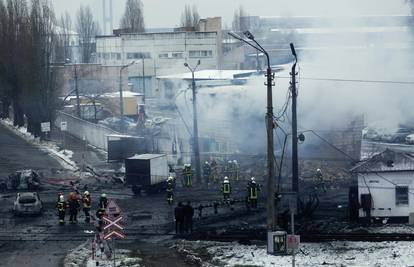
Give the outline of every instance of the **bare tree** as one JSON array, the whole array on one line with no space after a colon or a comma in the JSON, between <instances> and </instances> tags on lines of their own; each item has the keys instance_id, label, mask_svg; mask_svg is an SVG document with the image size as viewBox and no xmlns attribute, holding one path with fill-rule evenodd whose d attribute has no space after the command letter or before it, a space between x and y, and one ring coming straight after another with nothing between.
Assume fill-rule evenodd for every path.
<instances>
[{"instance_id":1,"label":"bare tree","mask_svg":"<svg viewBox=\"0 0 414 267\"><path fill-rule=\"evenodd\" d=\"M185 5L184 11L182 12L181 17L181 21L180 26L185 28L188 29L196 29L194 28L198 25L200 18L199 14L195 5L191 8L190 5Z\"/></svg>"},{"instance_id":2,"label":"bare tree","mask_svg":"<svg viewBox=\"0 0 414 267\"><path fill-rule=\"evenodd\" d=\"M60 19L58 22L58 26L59 26L57 34L58 34L58 38L57 42L60 44L56 46L57 51L55 51L56 55L56 60L59 62L65 62L67 58L72 60L72 52L70 48L71 45L70 42L73 34L72 29L72 22L70 14L66 11L64 15L61 15Z\"/></svg>"},{"instance_id":3,"label":"bare tree","mask_svg":"<svg viewBox=\"0 0 414 267\"><path fill-rule=\"evenodd\" d=\"M126 32L143 32L145 31L145 27L143 11L143 5L141 1L142 0L127 0L125 8L125 11L120 24L122 29Z\"/></svg>"},{"instance_id":4,"label":"bare tree","mask_svg":"<svg viewBox=\"0 0 414 267\"><path fill-rule=\"evenodd\" d=\"M90 63L92 60L92 54L95 50L95 37L99 32L99 24L94 20L91 9L89 6L84 7L82 4L77 12L76 29L79 36L79 42L81 50L82 60L83 63Z\"/></svg>"}]
</instances>

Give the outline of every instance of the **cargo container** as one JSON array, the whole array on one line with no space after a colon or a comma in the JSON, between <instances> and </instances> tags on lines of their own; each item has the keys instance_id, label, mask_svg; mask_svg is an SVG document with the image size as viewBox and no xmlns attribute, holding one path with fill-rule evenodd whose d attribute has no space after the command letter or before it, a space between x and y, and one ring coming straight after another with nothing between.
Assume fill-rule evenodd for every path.
<instances>
[{"instance_id":1,"label":"cargo container","mask_svg":"<svg viewBox=\"0 0 414 267\"><path fill-rule=\"evenodd\" d=\"M167 161L167 154L141 154L125 159L125 180L127 184L132 186L132 189L135 194L139 194L143 191L150 193L160 192L166 189L166 180L169 174L169 169Z\"/></svg>"}]
</instances>

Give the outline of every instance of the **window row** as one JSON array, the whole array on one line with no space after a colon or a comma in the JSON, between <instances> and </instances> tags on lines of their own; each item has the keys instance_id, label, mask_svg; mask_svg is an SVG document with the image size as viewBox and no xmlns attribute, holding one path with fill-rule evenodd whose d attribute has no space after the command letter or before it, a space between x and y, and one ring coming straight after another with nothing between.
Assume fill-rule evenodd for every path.
<instances>
[{"instance_id":1,"label":"window row","mask_svg":"<svg viewBox=\"0 0 414 267\"><path fill-rule=\"evenodd\" d=\"M188 54L189 58L209 58L213 57L213 51L211 50L190 50ZM162 59L180 59L184 58L184 52L165 52L159 54L159 58ZM98 59L109 60L121 60L122 56L121 53L97 53L97 55ZM126 59L134 59L151 58L151 54L148 52L134 52L132 53L126 53Z\"/></svg>"}]
</instances>

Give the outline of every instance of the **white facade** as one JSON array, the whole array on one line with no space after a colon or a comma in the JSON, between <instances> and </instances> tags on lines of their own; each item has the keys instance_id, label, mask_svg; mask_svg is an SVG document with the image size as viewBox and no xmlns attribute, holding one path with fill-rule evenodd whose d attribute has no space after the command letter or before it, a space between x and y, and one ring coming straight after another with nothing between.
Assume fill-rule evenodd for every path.
<instances>
[{"instance_id":1,"label":"white facade","mask_svg":"<svg viewBox=\"0 0 414 267\"><path fill-rule=\"evenodd\" d=\"M106 65L122 65L127 64L133 61L137 63L132 69L136 68L137 75L142 74L142 67L139 63L143 58L145 61L145 75L154 76L165 75L185 72L189 69L183 66L186 61L190 66L195 66L198 60L202 60L199 69L217 69L219 57L218 52L219 41L217 32L167 32L165 33L122 34L119 36L105 36L97 37L96 49L97 51L97 62Z\"/></svg>"},{"instance_id":2,"label":"white facade","mask_svg":"<svg viewBox=\"0 0 414 267\"><path fill-rule=\"evenodd\" d=\"M414 171L396 171L394 172L360 173L358 175L358 193L359 203L362 203L361 194L371 194L372 202L371 217L408 217L410 213L414 213ZM362 218L367 217L366 213L361 207L359 210L359 217Z\"/></svg>"}]
</instances>

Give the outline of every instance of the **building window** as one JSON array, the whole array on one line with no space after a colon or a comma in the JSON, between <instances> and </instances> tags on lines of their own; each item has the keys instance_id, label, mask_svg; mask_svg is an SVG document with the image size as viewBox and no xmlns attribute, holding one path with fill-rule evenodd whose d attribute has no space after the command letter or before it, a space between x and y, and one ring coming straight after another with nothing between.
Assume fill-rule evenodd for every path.
<instances>
[{"instance_id":1,"label":"building window","mask_svg":"<svg viewBox=\"0 0 414 267\"><path fill-rule=\"evenodd\" d=\"M395 188L396 198L396 205L408 205L409 203L409 197L408 192L409 194L409 190L408 186L398 186Z\"/></svg>"},{"instance_id":2,"label":"building window","mask_svg":"<svg viewBox=\"0 0 414 267\"><path fill-rule=\"evenodd\" d=\"M168 58L168 56L169 58L168 53L161 53L160 55L159 53L159 58Z\"/></svg>"},{"instance_id":3,"label":"building window","mask_svg":"<svg viewBox=\"0 0 414 267\"><path fill-rule=\"evenodd\" d=\"M110 53L102 53L102 56L104 60L109 60Z\"/></svg>"},{"instance_id":4,"label":"building window","mask_svg":"<svg viewBox=\"0 0 414 267\"><path fill-rule=\"evenodd\" d=\"M172 58L183 58L183 53L181 52L173 52L172 54Z\"/></svg>"},{"instance_id":5,"label":"building window","mask_svg":"<svg viewBox=\"0 0 414 267\"><path fill-rule=\"evenodd\" d=\"M151 58L151 57L150 53L146 52L136 52L134 53L127 53L127 59L138 59L147 58Z\"/></svg>"},{"instance_id":6,"label":"building window","mask_svg":"<svg viewBox=\"0 0 414 267\"><path fill-rule=\"evenodd\" d=\"M189 51L189 57L192 58L208 58L213 56L211 50L191 50L193 51Z\"/></svg>"}]
</instances>

